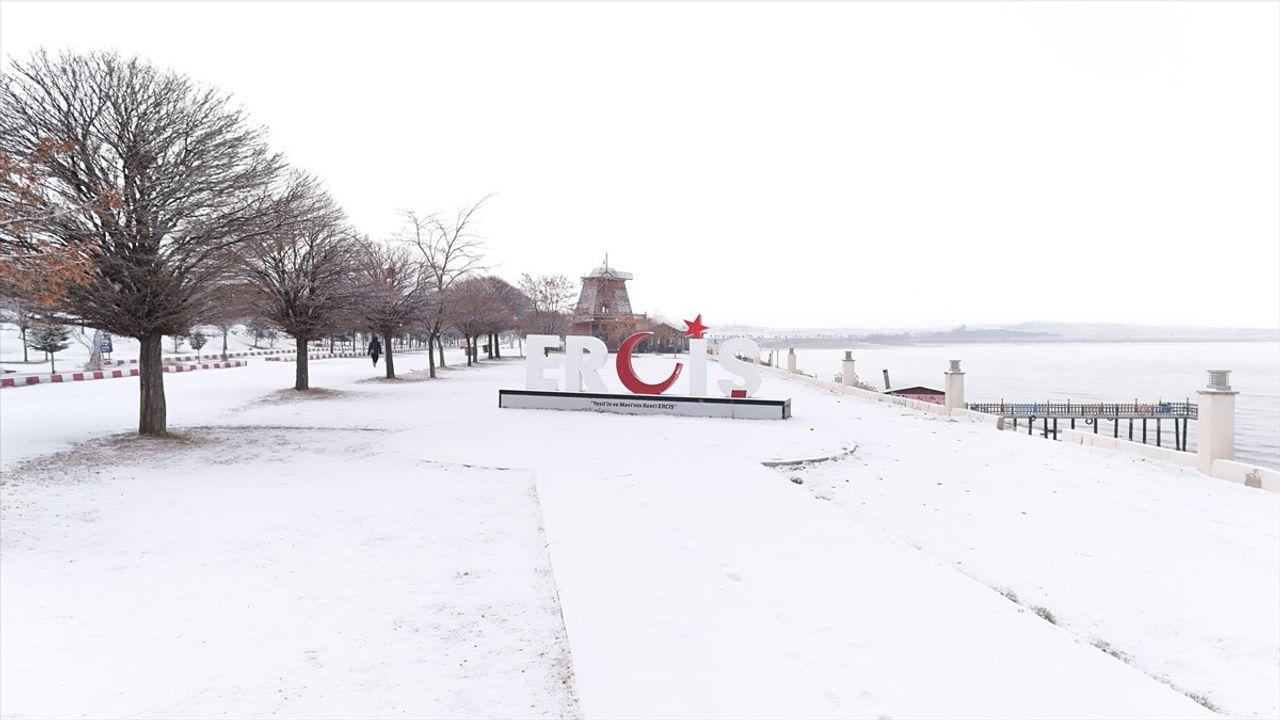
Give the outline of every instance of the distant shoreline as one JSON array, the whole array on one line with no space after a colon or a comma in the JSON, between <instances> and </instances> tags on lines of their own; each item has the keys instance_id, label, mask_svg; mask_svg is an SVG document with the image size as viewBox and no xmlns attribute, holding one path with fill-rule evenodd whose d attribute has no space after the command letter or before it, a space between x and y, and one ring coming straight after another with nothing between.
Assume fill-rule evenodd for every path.
<instances>
[{"instance_id":1,"label":"distant shoreline","mask_svg":"<svg viewBox=\"0 0 1280 720\"><path fill-rule=\"evenodd\" d=\"M784 338L755 336L755 340L764 348L800 348L823 349L887 347L966 345L1031 345L1062 344L1167 344L1190 343L1280 343L1280 336L1269 338L1046 338L1024 339L984 339L978 338L956 339L921 338L913 339L872 341L862 338Z\"/></svg>"}]
</instances>

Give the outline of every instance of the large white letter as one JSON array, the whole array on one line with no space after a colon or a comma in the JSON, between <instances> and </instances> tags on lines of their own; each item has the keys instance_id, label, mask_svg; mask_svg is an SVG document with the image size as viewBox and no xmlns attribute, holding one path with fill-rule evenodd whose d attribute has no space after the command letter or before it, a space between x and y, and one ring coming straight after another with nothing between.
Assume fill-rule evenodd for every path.
<instances>
[{"instance_id":1,"label":"large white letter","mask_svg":"<svg viewBox=\"0 0 1280 720\"><path fill-rule=\"evenodd\" d=\"M586 391L604 393L608 390L597 372L608 361L609 353L604 342L593 336L567 336L565 346L565 381L564 390L569 391L582 391L584 382Z\"/></svg>"},{"instance_id":2,"label":"large white letter","mask_svg":"<svg viewBox=\"0 0 1280 720\"><path fill-rule=\"evenodd\" d=\"M758 369L754 364L738 359L737 354L753 358L759 357L759 347L755 342L747 338L733 338L721 343L718 355L721 366L731 373L740 376L744 382L741 386L728 379L721 379L718 384L723 395L730 396L732 391L745 389L748 397L753 396L760 387L761 377Z\"/></svg>"},{"instance_id":3,"label":"large white letter","mask_svg":"<svg viewBox=\"0 0 1280 720\"><path fill-rule=\"evenodd\" d=\"M691 339L689 343L688 371L689 383L689 395L694 396L706 396L706 385L707 341L703 339Z\"/></svg>"},{"instance_id":4,"label":"large white letter","mask_svg":"<svg viewBox=\"0 0 1280 720\"><path fill-rule=\"evenodd\" d=\"M541 335L529 335L526 339L526 389L555 391L559 389L557 379L553 377L549 378L545 376L545 370L556 368L560 362L560 357L548 357L546 350L552 348L559 349L561 342L559 336Z\"/></svg>"}]
</instances>

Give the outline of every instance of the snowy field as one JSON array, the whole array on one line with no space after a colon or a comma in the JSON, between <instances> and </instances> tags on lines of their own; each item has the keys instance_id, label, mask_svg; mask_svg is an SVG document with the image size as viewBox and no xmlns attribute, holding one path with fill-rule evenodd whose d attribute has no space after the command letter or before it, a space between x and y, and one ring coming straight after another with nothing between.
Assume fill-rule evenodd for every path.
<instances>
[{"instance_id":1,"label":"snowy field","mask_svg":"<svg viewBox=\"0 0 1280 720\"><path fill-rule=\"evenodd\" d=\"M1055 443L835 395L767 376L761 396L793 398L794 419L768 422L497 409L497 388L523 386L523 367L514 360L451 368L436 381L422 379L425 355L408 353L396 361L406 380L380 381L366 360L318 360L310 366L317 393L293 395L291 364L251 361L249 368L165 377L173 440L139 440L127 434L136 425L137 378L21 388L0 392L0 561L0 713L7 717L350 717L1215 717L1275 717L1280 710L1280 502L1275 495L1117 453ZM761 462L842 455L836 461L773 470ZM645 376L665 375L671 359L643 358L636 365Z\"/></svg>"}]
</instances>

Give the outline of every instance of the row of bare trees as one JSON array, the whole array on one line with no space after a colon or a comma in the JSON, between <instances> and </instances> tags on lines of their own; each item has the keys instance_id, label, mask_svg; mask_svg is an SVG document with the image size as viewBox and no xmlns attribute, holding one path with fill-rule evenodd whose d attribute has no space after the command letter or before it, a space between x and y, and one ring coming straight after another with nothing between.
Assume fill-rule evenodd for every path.
<instances>
[{"instance_id":1,"label":"row of bare trees","mask_svg":"<svg viewBox=\"0 0 1280 720\"><path fill-rule=\"evenodd\" d=\"M40 50L25 61L14 61L0 79L0 297L16 297L84 325L140 341L140 433L161 434L167 431L161 337L187 334L198 324L217 325L225 341L232 327L250 316L275 326L296 340L296 390L309 389L308 343L339 332L364 328L384 338L387 377L394 377L394 339L409 332L426 338L431 377L444 362L443 333L455 332L466 338L470 364L483 335L495 351L499 334L508 330L561 332L572 287L564 277L523 278L518 288L482 272L482 241L473 229L484 199L451 215L404 212L402 231L385 243L361 235L316 178L291 166L267 145L266 133L223 93L143 61L108 52L52 55Z\"/></svg>"}]
</instances>

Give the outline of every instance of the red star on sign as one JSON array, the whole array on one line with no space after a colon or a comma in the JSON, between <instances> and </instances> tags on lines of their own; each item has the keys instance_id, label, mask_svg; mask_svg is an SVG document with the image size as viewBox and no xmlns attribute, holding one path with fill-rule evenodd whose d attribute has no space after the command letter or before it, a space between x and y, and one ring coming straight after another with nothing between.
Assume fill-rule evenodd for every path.
<instances>
[{"instance_id":1,"label":"red star on sign","mask_svg":"<svg viewBox=\"0 0 1280 720\"><path fill-rule=\"evenodd\" d=\"M710 328L702 324L702 316L700 314L693 320L684 320L687 327L684 336L696 339L701 339L705 331Z\"/></svg>"}]
</instances>

